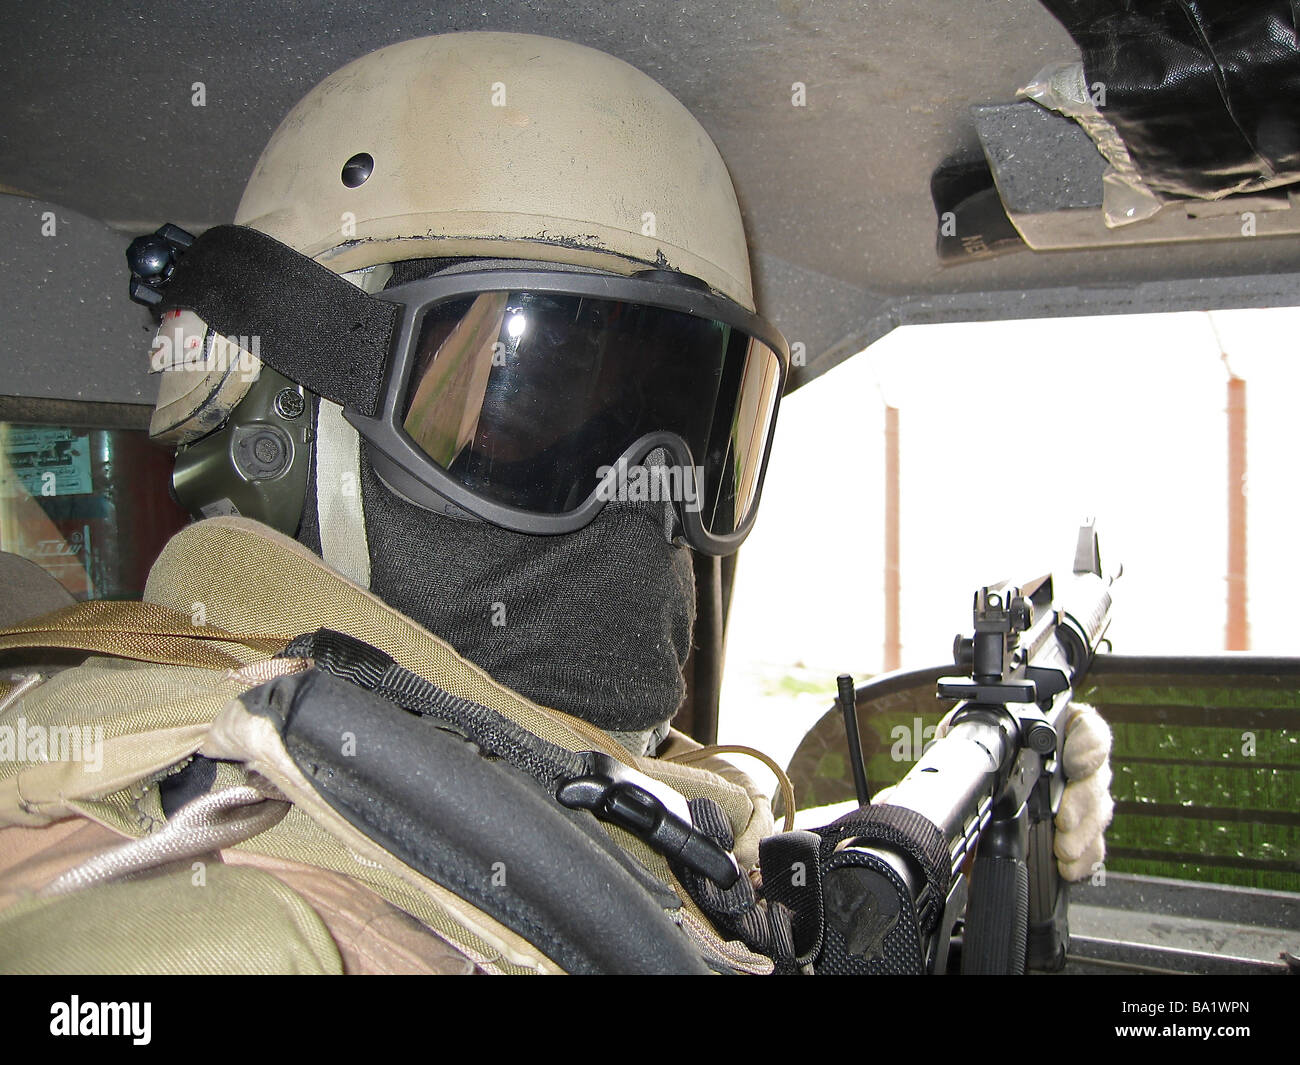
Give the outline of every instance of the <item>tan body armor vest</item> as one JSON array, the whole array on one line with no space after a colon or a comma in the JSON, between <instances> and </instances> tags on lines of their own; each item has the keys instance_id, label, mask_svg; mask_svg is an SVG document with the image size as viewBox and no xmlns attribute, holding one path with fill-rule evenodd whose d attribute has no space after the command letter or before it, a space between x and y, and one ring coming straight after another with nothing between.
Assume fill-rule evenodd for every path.
<instances>
[{"instance_id":1,"label":"tan body armor vest","mask_svg":"<svg viewBox=\"0 0 1300 1065\"><path fill-rule=\"evenodd\" d=\"M215 518L185 528L167 545L151 572L142 602L85 602L0 630L0 652L27 665L0 694L0 972L329 972L556 973L562 968L535 944L391 854L338 814L306 779L266 720L249 713L237 696L310 663L276 655L299 634L327 627L363 640L446 692L496 710L537 737L572 752L599 751L669 785L688 799L713 798L729 821L742 876L756 869L759 840L773 832L770 803L744 773L676 732L656 758L634 758L605 733L580 719L536 705L498 683L432 634L331 570L300 544L246 518ZM618 826L604 826L610 837L679 900L668 913L710 967L725 971L769 973L772 962L719 934L658 852ZM159 786L198 756L215 761L215 776L205 794L166 818ZM88 654L78 666L57 669L60 656Z\"/></svg>"}]
</instances>

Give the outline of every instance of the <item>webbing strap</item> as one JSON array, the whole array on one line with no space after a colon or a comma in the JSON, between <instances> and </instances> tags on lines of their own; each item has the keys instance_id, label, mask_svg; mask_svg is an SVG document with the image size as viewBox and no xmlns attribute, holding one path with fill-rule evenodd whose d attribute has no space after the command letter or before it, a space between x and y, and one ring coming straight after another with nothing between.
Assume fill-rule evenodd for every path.
<instances>
[{"instance_id":1,"label":"webbing strap","mask_svg":"<svg viewBox=\"0 0 1300 1065\"><path fill-rule=\"evenodd\" d=\"M170 608L151 603L105 600L80 602L0 630L0 651L24 648L70 649L158 663L226 670L241 668L253 660L274 655L292 639L292 635L231 633L211 626L194 624L190 618ZM240 645L253 653L247 660L218 645Z\"/></svg>"},{"instance_id":2,"label":"webbing strap","mask_svg":"<svg viewBox=\"0 0 1300 1065\"><path fill-rule=\"evenodd\" d=\"M688 870L679 870L678 874L698 904L715 924L738 938L752 949L774 960L780 971L794 971L795 950L790 908L761 904L753 884L747 876L741 876L726 889ZM705 796L690 801L691 818L699 830L724 848L729 849L735 845L726 816L715 801Z\"/></svg>"},{"instance_id":3,"label":"webbing strap","mask_svg":"<svg viewBox=\"0 0 1300 1065\"><path fill-rule=\"evenodd\" d=\"M790 913L793 961L798 968L813 962L821 950L824 933L824 909L820 857L821 839L815 832L795 830L774 835L760 841L760 868L762 873L763 895L770 905L784 906Z\"/></svg>"},{"instance_id":4,"label":"webbing strap","mask_svg":"<svg viewBox=\"0 0 1300 1065\"><path fill-rule=\"evenodd\" d=\"M915 860L923 871L930 889L930 896L918 910L918 920L923 931L929 932L937 922L946 901L951 882L950 856L945 835L936 825L923 815L906 807L877 803L849 813L817 832L822 838L822 859L824 864L840 842L853 839L864 845L880 844L899 848Z\"/></svg>"},{"instance_id":5,"label":"webbing strap","mask_svg":"<svg viewBox=\"0 0 1300 1065\"><path fill-rule=\"evenodd\" d=\"M588 759L533 734L491 708L451 694L401 666L381 650L345 634L323 629L296 638L282 651L285 657L310 658L319 668L389 700L411 713L434 717L457 726L473 742L523 770L552 792L560 781L586 774L589 770Z\"/></svg>"},{"instance_id":6,"label":"webbing strap","mask_svg":"<svg viewBox=\"0 0 1300 1065\"><path fill-rule=\"evenodd\" d=\"M366 589L370 586L370 558L361 487L360 440L358 432L343 416L341 406L322 399L318 404L314 458L316 464L315 481L317 519L322 558L332 569Z\"/></svg>"}]
</instances>

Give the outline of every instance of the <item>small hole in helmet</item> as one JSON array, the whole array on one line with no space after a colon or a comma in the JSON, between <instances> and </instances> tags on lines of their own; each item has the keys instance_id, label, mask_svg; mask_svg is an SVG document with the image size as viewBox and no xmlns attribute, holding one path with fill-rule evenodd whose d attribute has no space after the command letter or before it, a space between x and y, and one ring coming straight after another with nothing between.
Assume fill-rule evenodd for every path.
<instances>
[{"instance_id":1,"label":"small hole in helmet","mask_svg":"<svg viewBox=\"0 0 1300 1065\"><path fill-rule=\"evenodd\" d=\"M363 152L355 154L344 164L341 174L341 179L344 185L350 188L356 188L365 182L372 174L374 167L374 161L371 155Z\"/></svg>"}]
</instances>

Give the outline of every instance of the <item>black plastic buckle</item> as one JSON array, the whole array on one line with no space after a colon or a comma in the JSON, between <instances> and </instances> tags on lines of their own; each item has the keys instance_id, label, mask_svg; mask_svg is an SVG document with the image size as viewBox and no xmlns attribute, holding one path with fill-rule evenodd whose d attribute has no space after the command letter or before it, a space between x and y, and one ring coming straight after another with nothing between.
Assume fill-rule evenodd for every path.
<instances>
[{"instance_id":1,"label":"black plastic buckle","mask_svg":"<svg viewBox=\"0 0 1300 1065\"><path fill-rule=\"evenodd\" d=\"M667 786L601 752L583 752L591 770L587 775L562 783L556 795L561 803L570 808L587 810L599 819L622 827L648 844L666 857L707 878L725 890L735 884L740 874L734 858L716 842L693 827L685 798Z\"/></svg>"}]
</instances>

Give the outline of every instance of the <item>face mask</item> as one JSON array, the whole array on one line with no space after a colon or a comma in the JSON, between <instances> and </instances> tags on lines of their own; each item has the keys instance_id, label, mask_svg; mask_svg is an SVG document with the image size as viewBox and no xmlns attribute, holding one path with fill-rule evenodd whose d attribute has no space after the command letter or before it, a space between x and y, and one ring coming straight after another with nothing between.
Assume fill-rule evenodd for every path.
<instances>
[{"instance_id":1,"label":"face mask","mask_svg":"<svg viewBox=\"0 0 1300 1065\"><path fill-rule=\"evenodd\" d=\"M695 608L694 574L689 548L672 544L673 512L670 503L611 501L591 524L573 533L548 536L515 533L481 522L459 520L430 513L393 493L378 479L363 454L361 482L371 566L371 591L431 631L501 682L541 705L567 712L615 734L657 730L675 714L685 696L683 668L690 650Z\"/></svg>"}]
</instances>

